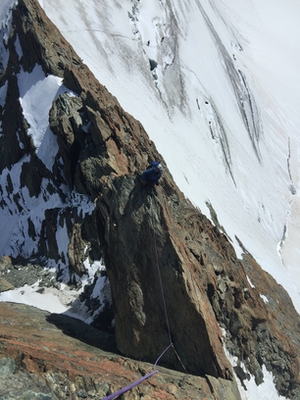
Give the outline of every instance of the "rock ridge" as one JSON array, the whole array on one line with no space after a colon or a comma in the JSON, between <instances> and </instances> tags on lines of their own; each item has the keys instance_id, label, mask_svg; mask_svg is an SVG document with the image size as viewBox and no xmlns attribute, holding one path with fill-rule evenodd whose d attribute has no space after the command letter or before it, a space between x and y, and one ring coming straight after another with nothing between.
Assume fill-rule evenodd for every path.
<instances>
[{"instance_id":1,"label":"rock ridge","mask_svg":"<svg viewBox=\"0 0 300 400\"><path fill-rule=\"evenodd\" d=\"M26 305L10 303L0 303L1 326L0 343L0 399L30 400L34 399L53 400L64 400L68 398L72 400L104 398L153 370L153 365L132 360L115 353L116 349L113 337L70 317L46 312ZM127 399L197 400L201 399L216 400L238 400L238 392L221 379L198 377L158 367L160 372L147 381L126 394Z\"/></svg>"}]
</instances>

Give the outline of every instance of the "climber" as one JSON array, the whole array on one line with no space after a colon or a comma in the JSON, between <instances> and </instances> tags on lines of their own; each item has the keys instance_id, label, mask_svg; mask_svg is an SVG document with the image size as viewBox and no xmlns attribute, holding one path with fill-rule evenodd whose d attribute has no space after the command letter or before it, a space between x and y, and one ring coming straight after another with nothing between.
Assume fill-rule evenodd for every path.
<instances>
[{"instance_id":1,"label":"climber","mask_svg":"<svg viewBox=\"0 0 300 400\"><path fill-rule=\"evenodd\" d=\"M152 161L142 175L142 186L145 186L146 184L153 185L159 185L159 179L161 178L162 172L162 168L161 164L157 161Z\"/></svg>"}]
</instances>

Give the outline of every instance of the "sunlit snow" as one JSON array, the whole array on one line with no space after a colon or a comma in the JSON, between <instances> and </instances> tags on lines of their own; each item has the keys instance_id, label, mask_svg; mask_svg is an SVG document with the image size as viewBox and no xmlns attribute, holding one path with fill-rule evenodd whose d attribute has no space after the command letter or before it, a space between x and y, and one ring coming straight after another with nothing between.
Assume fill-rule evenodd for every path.
<instances>
[{"instance_id":1,"label":"sunlit snow","mask_svg":"<svg viewBox=\"0 0 300 400\"><path fill-rule=\"evenodd\" d=\"M38 282L30 286L26 285L22 287L0 293L0 301L9 302L15 302L30 305L52 313L64 313L64 314L81 320L87 323L91 323L96 315L101 312L104 306L104 301L111 302L111 297L110 290L107 278L100 274L97 276L93 292L91 297L100 300L101 306L96 313L92 314L83 303L79 300L79 296L84 289L85 284L92 283L96 274L105 270L102 260L95 262L88 266L88 273L82 277L82 285L81 289L70 289L68 285L61 283L60 288L50 287L43 287L42 293L39 291L40 287Z\"/></svg>"},{"instance_id":2,"label":"sunlit snow","mask_svg":"<svg viewBox=\"0 0 300 400\"><path fill-rule=\"evenodd\" d=\"M300 4L295 0L238 2L194 1L189 3L156 1L150 3L126 0L117 7L111 1L103 1L103 14L96 1L83 0L72 2L57 0L50 3L40 1L46 12L98 78L118 99L123 107L142 123L164 157L176 181L188 198L210 217L206 202L210 202L216 211L220 222L233 242L239 256L242 251L235 240L236 235L244 246L269 273L288 290L298 311L300 311L300 274L298 266L300 257L297 245L300 239L299 187L300 91L299 69L300 55L297 39L300 35ZM256 102L257 123L261 130L259 138L250 138L238 108L235 90L230 79L230 72L242 76L252 97ZM150 71L150 60L156 61L159 65L155 71Z\"/></svg>"},{"instance_id":3,"label":"sunlit snow","mask_svg":"<svg viewBox=\"0 0 300 400\"><path fill-rule=\"evenodd\" d=\"M237 383L242 400L282 400L286 399L285 397L278 395L274 385L272 373L268 372L264 364L262 368L264 382L260 385L256 385L254 377L249 374L243 365L240 365L246 376L248 375L248 379L244 379L242 384L240 380L236 378ZM225 352L233 367L237 366L237 358L230 355L225 347Z\"/></svg>"},{"instance_id":4,"label":"sunlit snow","mask_svg":"<svg viewBox=\"0 0 300 400\"><path fill-rule=\"evenodd\" d=\"M28 133L32 136L36 148L39 148L49 125L48 118L49 120L49 111L52 105L53 100L57 98L59 94L66 92L70 92L62 83L62 79L51 75L46 77L41 66L36 65L34 69L31 73L24 72L23 70L18 74L18 78L20 94L20 100L24 115L30 126Z\"/></svg>"}]
</instances>

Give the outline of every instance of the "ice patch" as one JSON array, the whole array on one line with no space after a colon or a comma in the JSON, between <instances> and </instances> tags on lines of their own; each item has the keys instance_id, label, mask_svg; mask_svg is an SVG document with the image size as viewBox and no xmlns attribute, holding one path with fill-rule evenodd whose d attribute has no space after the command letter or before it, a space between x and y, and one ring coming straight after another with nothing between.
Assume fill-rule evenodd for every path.
<instances>
[{"instance_id":1,"label":"ice patch","mask_svg":"<svg viewBox=\"0 0 300 400\"><path fill-rule=\"evenodd\" d=\"M49 125L49 112L53 102L59 94L66 92L70 92L62 83L62 78L51 75L46 77L41 66L36 65L31 73L25 72L23 70L18 74L18 78L20 94L20 102L23 109L23 114L30 126L28 133L32 136L35 147L39 149L46 132Z\"/></svg>"}]
</instances>

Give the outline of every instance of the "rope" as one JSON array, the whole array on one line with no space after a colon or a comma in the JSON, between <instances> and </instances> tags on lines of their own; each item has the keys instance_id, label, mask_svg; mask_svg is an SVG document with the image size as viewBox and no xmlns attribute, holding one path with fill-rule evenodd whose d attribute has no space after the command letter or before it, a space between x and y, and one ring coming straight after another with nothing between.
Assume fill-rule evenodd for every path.
<instances>
[{"instance_id":1,"label":"rope","mask_svg":"<svg viewBox=\"0 0 300 400\"><path fill-rule=\"evenodd\" d=\"M155 370L151 372L137 380L127 386L112 394L107 397L106 397L101 400L109 400L113 399L118 396L130 390L142 382L158 372L158 370Z\"/></svg>"},{"instance_id":2,"label":"rope","mask_svg":"<svg viewBox=\"0 0 300 400\"><path fill-rule=\"evenodd\" d=\"M173 343L170 343L167 347L160 355L157 359L154 365L155 368L157 364L162 357L167 351L169 348L173 346Z\"/></svg>"},{"instance_id":3,"label":"rope","mask_svg":"<svg viewBox=\"0 0 300 400\"><path fill-rule=\"evenodd\" d=\"M170 345L172 345L172 340L170 326L169 321L166 304L163 285L161 275L161 269L160 269L158 253L157 248L157 243L156 239L155 226L154 214L153 203L155 200L153 189L151 193L153 202L151 202L152 225L153 229L153 237L155 253L157 267L158 273L161 292L164 311L166 322L168 333Z\"/></svg>"},{"instance_id":4,"label":"rope","mask_svg":"<svg viewBox=\"0 0 300 400\"><path fill-rule=\"evenodd\" d=\"M179 355L174 346L172 339L171 331L170 327L168 314L166 304L164 290L162 280L162 276L160 267L158 254L156 241L155 225L154 214L153 203L155 202L155 198L153 188L151 194L152 198L151 207L153 234L154 245L155 251L156 261L159 279L160 285L163 304L165 316L169 339L169 344L167 347L161 354L158 358L154 365L154 368L158 362L170 347L172 347L174 352L184 371L187 373L187 371Z\"/></svg>"}]
</instances>

